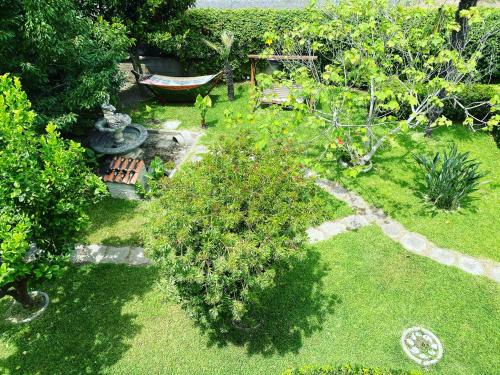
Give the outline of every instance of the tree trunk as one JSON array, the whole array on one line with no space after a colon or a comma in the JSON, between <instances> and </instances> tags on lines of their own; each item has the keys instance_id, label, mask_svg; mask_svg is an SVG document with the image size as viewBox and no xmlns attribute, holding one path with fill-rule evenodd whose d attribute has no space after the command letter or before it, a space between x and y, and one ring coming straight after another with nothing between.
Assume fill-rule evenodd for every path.
<instances>
[{"instance_id":1,"label":"tree trunk","mask_svg":"<svg viewBox=\"0 0 500 375\"><path fill-rule=\"evenodd\" d=\"M34 302L31 297L28 290L28 278L23 279L8 283L0 288L0 298L4 297L4 296L8 295L12 297L25 308L27 309L33 306Z\"/></svg>"},{"instance_id":2,"label":"tree trunk","mask_svg":"<svg viewBox=\"0 0 500 375\"><path fill-rule=\"evenodd\" d=\"M224 72L227 85L227 89L228 99L231 101L235 100L234 99L234 81L233 72L231 67L230 64L226 64L224 68Z\"/></svg>"},{"instance_id":3,"label":"tree trunk","mask_svg":"<svg viewBox=\"0 0 500 375\"><path fill-rule=\"evenodd\" d=\"M460 28L458 31L453 31L452 36L452 44L454 48L460 51L464 48L465 44L465 40L467 35L468 29L468 22L467 18L460 17L460 13L462 10L466 10L477 5L478 0L460 0L457 10L455 14L455 21L459 24Z\"/></svg>"}]
</instances>

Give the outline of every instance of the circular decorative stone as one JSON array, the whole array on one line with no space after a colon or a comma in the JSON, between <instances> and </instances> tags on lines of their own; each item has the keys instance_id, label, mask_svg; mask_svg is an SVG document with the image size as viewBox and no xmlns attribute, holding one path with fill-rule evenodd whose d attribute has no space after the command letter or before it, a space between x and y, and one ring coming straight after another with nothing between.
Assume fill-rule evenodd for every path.
<instances>
[{"instance_id":1,"label":"circular decorative stone","mask_svg":"<svg viewBox=\"0 0 500 375\"><path fill-rule=\"evenodd\" d=\"M437 336L427 329L420 327L412 327L404 331L401 338L401 344L404 351L410 359L421 365L426 367L435 364L440 361L443 355L443 347Z\"/></svg>"},{"instance_id":2,"label":"circular decorative stone","mask_svg":"<svg viewBox=\"0 0 500 375\"><path fill-rule=\"evenodd\" d=\"M6 320L13 324L21 324L30 322L39 317L44 313L48 306L50 300L47 294L43 292L39 291L33 291L29 293L31 296L39 305L38 309L33 312L29 310L27 311L22 308L21 304L15 301L9 309L7 313Z\"/></svg>"}]
</instances>

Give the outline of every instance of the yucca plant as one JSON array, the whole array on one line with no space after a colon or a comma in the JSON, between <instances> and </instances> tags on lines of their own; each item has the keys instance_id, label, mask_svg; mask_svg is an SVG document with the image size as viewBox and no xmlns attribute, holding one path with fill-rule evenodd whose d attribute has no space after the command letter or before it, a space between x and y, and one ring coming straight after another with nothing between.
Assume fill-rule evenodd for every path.
<instances>
[{"instance_id":1,"label":"yucca plant","mask_svg":"<svg viewBox=\"0 0 500 375\"><path fill-rule=\"evenodd\" d=\"M476 161L469 158L469 152L462 153L458 152L456 145L452 145L446 150L441 152L437 152L432 159L422 155L414 155L415 160L420 166L424 173L423 187L425 199L439 209L454 210L460 207L461 201L478 188L480 179L485 175L478 171L480 164Z\"/></svg>"},{"instance_id":2,"label":"yucca plant","mask_svg":"<svg viewBox=\"0 0 500 375\"><path fill-rule=\"evenodd\" d=\"M230 59L231 54L231 50L234 42L234 35L232 32L224 30L221 34L221 44L213 43L205 39L204 41L208 46L216 51L220 56L224 63L224 73L227 85L228 98L230 101L234 100L234 81L233 72Z\"/></svg>"}]
</instances>

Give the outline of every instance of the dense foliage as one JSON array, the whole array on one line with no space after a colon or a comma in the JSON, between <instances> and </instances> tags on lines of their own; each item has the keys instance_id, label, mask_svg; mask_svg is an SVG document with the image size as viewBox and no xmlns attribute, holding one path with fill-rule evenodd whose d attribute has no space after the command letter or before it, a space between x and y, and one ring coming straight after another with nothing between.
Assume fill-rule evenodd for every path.
<instances>
[{"instance_id":1,"label":"dense foliage","mask_svg":"<svg viewBox=\"0 0 500 375\"><path fill-rule=\"evenodd\" d=\"M309 365L307 366L303 366L299 368L287 370L281 375L422 375L421 371L388 370L375 368L370 368L359 366L344 365L339 367L329 366L317 366Z\"/></svg>"},{"instance_id":2,"label":"dense foliage","mask_svg":"<svg viewBox=\"0 0 500 375\"><path fill-rule=\"evenodd\" d=\"M246 324L259 318L259 297L262 291L273 288L277 276L303 255L306 238L305 230L319 209L320 203L313 181L304 178L303 171L294 159L288 146L276 145L268 149L256 149L250 137L244 132L233 140L224 142L193 167L182 170L167 184L165 190L153 204L151 210L151 224L147 227L146 242L147 253L160 264L171 291L202 326L209 328L216 324L224 325L231 320L242 321Z\"/></svg>"},{"instance_id":3,"label":"dense foliage","mask_svg":"<svg viewBox=\"0 0 500 375\"><path fill-rule=\"evenodd\" d=\"M454 210L460 207L460 203L479 187L480 180L485 175L479 171L479 163L470 159L468 152L462 153L458 152L456 146L452 144L447 151L441 152L437 152L433 158L428 158L424 155L414 155L415 159L423 171L423 181L421 182L424 198L439 209Z\"/></svg>"},{"instance_id":4,"label":"dense foliage","mask_svg":"<svg viewBox=\"0 0 500 375\"><path fill-rule=\"evenodd\" d=\"M119 90L121 79L117 63L126 58L130 41L122 24L107 22L101 19L91 20L82 16L71 0L0 0L0 72L10 72L20 77L24 88L39 115L38 119L44 125L49 118L61 129L74 124L78 114L84 113L109 100Z\"/></svg>"},{"instance_id":5,"label":"dense foliage","mask_svg":"<svg viewBox=\"0 0 500 375\"><path fill-rule=\"evenodd\" d=\"M31 279L51 278L57 275L75 241L87 223L86 207L104 194L105 188L101 181L86 167L84 159L85 150L77 143L62 140L51 122L47 127L46 133L39 135L35 132L35 113L30 110L30 103L21 88L19 80L2 75L0 81L0 298L7 294L17 298L27 289L26 282ZM30 244L36 245L37 251L30 251ZM30 304L25 299L23 305Z\"/></svg>"},{"instance_id":6,"label":"dense foliage","mask_svg":"<svg viewBox=\"0 0 500 375\"><path fill-rule=\"evenodd\" d=\"M155 45L166 43L174 43L182 37L182 32L179 36L172 33L176 24L174 19L195 3L195 0L77 0L76 3L79 9L86 15L96 19L102 18L110 22L117 20L126 25L128 31L134 42L131 49L131 56L135 71L143 72L138 60L138 49L146 44Z\"/></svg>"}]
</instances>

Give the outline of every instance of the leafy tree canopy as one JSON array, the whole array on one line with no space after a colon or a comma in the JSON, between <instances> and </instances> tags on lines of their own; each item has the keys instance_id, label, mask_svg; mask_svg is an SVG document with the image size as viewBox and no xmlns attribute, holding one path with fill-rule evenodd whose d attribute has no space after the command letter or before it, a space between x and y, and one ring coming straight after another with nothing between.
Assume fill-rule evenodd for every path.
<instances>
[{"instance_id":1,"label":"leafy tree canopy","mask_svg":"<svg viewBox=\"0 0 500 375\"><path fill-rule=\"evenodd\" d=\"M21 295L26 296L27 280L51 278L60 272L70 250L87 222L86 207L105 194L105 185L86 166L84 156L86 151L77 143L61 139L53 123L49 123L44 134L38 135L34 126L36 115L31 109L26 93L22 91L19 79L3 75L0 79L0 298L8 294L29 305L29 301L21 299ZM30 244L36 245L36 250L30 248Z\"/></svg>"},{"instance_id":2,"label":"leafy tree canopy","mask_svg":"<svg viewBox=\"0 0 500 375\"><path fill-rule=\"evenodd\" d=\"M117 22L109 22L99 18L93 20L83 16L72 0L0 0L0 72L9 72L19 76L28 95L44 124L50 118L61 129L75 122L77 115L93 109L98 105L109 100L119 89L121 81L117 63L127 57L127 50L131 42L127 35L124 25Z\"/></svg>"}]
</instances>

